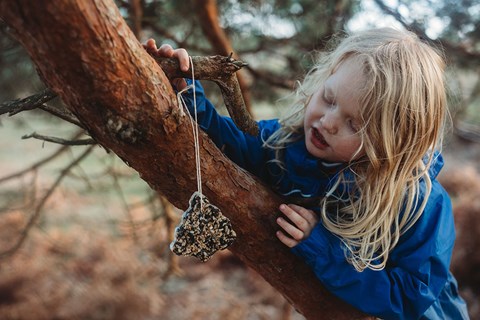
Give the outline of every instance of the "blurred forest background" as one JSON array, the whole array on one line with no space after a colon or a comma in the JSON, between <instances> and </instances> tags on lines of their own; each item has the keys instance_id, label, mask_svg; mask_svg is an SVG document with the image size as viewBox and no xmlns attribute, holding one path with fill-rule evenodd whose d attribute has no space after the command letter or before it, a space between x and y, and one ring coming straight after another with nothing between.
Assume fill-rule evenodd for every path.
<instances>
[{"instance_id":1,"label":"blurred forest background","mask_svg":"<svg viewBox=\"0 0 480 320\"><path fill-rule=\"evenodd\" d=\"M136 173L115 156L94 145L80 128L53 115L51 106L62 105L61 101L50 98L32 110L28 107L11 108L22 100L46 89L26 53L10 34L6 25L0 20L0 197L0 319L303 319L263 280L227 251L219 253L206 263L171 255L168 246L181 213L140 179ZM336 33L385 26L410 29L444 51L448 64L452 126L445 140L446 167L439 178L452 196L457 226L457 240L452 265L463 296L468 302L472 319L480 319L480 165L480 2L472 0L213 0L124 0L115 2L141 43L149 38L178 47L187 48L192 55L234 54L249 65L238 74L245 98L252 114L258 119L276 117L289 104L280 99L291 91L296 81L302 78L315 56ZM217 88L206 83L210 99L221 108L222 102ZM65 46L77 46L73 41Z\"/></svg>"}]
</instances>

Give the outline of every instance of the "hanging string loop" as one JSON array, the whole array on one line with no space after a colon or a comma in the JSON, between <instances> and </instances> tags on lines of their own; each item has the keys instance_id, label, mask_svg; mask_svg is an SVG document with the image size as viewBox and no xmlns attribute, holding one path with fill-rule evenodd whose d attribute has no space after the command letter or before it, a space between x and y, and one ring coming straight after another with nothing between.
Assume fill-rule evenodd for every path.
<instances>
[{"instance_id":1,"label":"hanging string loop","mask_svg":"<svg viewBox=\"0 0 480 320\"><path fill-rule=\"evenodd\" d=\"M192 73L192 84L186 87L177 93L177 99L178 103L181 107L182 115L185 114L184 110L186 110L186 114L188 115L192 125L192 129L194 140L195 161L196 169L197 192L201 195L203 195L202 188L201 166L200 155L199 135L198 124L197 110L196 95L195 78L194 67L193 62L191 57L189 56ZM191 89L193 90L193 99L194 117L193 119L188 109L182 94Z\"/></svg>"}]
</instances>

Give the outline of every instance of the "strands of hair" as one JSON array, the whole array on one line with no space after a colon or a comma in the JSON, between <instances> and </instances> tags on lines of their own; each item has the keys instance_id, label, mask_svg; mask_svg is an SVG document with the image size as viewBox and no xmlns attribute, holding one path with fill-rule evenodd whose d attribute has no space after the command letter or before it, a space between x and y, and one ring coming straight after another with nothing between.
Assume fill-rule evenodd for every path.
<instances>
[{"instance_id":1,"label":"strands of hair","mask_svg":"<svg viewBox=\"0 0 480 320\"><path fill-rule=\"evenodd\" d=\"M294 141L302 131L305 108L310 98L344 60L356 57L362 60L367 82L363 90L361 117L365 122L360 131L362 135L362 147L367 155L357 161L352 161L347 169L353 173L356 186L347 204L336 215L326 211L327 205L340 183L349 184L347 175L340 174L339 183L329 190L322 206L322 220L327 229L341 238L349 252L348 259L357 270L384 268L390 252L396 244L401 234L410 228L420 216L429 194L431 185L428 169L434 160L434 151L440 148L446 117L446 96L443 71L444 65L441 55L433 48L424 43L412 33L387 28L380 30L361 32L340 40L336 48L320 57L316 65L306 76L294 95L296 99L287 114L280 120L282 128L265 141L265 145L275 150L278 162L282 162L282 150L286 144ZM418 192L421 183L425 183L425 192L420 199ZM402 210L407 213L400 218Z\"/></svg>"}]
</instances>

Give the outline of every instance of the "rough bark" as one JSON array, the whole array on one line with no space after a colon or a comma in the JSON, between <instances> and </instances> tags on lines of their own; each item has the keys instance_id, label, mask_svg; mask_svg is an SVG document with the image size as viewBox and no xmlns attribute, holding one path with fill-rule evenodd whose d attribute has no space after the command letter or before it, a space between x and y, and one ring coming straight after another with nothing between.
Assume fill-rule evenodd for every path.
<instances>
[{"instance_id":1,"label":"rough bark","mask_svg":"<svg viewBox=\"0 0 480 320\"><path fill-rule=\"evenodd\" d=\"M189 198L196 186L193 140L189 119L180 115L174 94L165 75L152 58L147 54L123 20L112 0L16 0L0 0L0 14L29 53L48 86L58 94L96 141L115 153L138 172L153 189L158 190L179 208L185 208ZM275 215L281 200L260 182L225 158L203 133L200 138L201 166L204 184L203 189L206 196L230 218L237 235L237 240L229 249L260 274L292 303L296 309L308 319L362 319L366 317L329 294L315 278L311 270L275 239Z\"/></svg>"},{"instance_id":2,"label":"rough bark","mask_svg":"<svg viewBox=\"0 0 480 320\"><path fill-rule=\"evenodd\" d=\"M246 65L242 61L236 60L230 57L220 56L199 57L191 56L192 62L194 69L194 73L195 79L204 80L210 80L216 83L219 87L226 107L230 116L235 123L241 130L254 136L258 135L258 125L251 117L246 107L244 99L242 95L241 87L236 76L235 72L239 70ZM180 78L192 78L192 66L188 71L184 72L180 70L178 61L175 59L168 59L156 57L155 58L169 79Z\"/></svg>"}]
</instances>

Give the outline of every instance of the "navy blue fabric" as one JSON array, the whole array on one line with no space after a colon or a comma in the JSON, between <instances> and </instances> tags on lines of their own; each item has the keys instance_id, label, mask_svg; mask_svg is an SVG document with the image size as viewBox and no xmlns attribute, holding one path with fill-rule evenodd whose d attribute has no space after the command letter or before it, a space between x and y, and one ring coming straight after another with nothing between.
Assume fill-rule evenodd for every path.
<instances>
[{"instance_id":1,"label":"navy blue fabric","mask_svg":"<svg viewBox=\"0 0 480 320\"><path fill-rule=\"evenodd\" d=\"M319 280L335 295L366 313L385 319L468 319L465 303L458 294L456 282L449 269L455 236L452 208L448 194L435 179L443 164L442 155L438 155L429 172L432 179L432 190L422 216L401 238L398 244L391 253L386 267L380 271L366 270L359 272L347 261L345 246L339 238L330 232L320 222L313 230L310 236L292 249L295 254L303 258L314 271ZM303 138L285 148L284 159L286 171L282 171L276 164L268 161L274 159L273 151L262 146L264 141L280 127L277 120L259 121L260 134L257 138L246 134L238 129L230 118L221 116L216 112L213 106L205 97L201 85L197 81L196 86L197 115L200 126L212 140L231 160L260 178L282 195L316 198L324 196L330 184L334 182L339 171L343 169L342 165L327 165L307 152ZM193 111L193 98L190 90L185 99L191 113Z\"/></svg>"}]
</instances>

